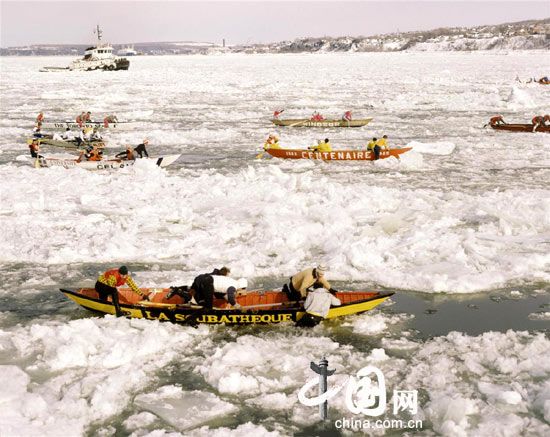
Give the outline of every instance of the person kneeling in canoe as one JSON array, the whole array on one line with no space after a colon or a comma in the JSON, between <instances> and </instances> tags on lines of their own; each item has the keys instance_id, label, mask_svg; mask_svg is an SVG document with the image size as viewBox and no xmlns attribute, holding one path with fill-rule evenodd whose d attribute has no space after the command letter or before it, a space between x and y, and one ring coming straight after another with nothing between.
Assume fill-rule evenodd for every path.
<instances>
[{"instance_id":1,"label":"person kneeling in canoe","mask_svg":"<svg viewBox=\"0 0 550 437\"><path fill-rule=\"evenodd\" d=\"M327 316L331 306L341 306L341 301L325 288L321 287L316 287L312 292L308 293L304 305L304 309L307 313L298 321L297 325L309 327L317 325L321 321Z\"/></svg>"},{"instance_id":2,"label":"person kneeling in canoe","mask_svg":"<svg viewBox=\"0 0 550 437\"><path fill-rule=\"evenodd\" d=\"M374 159L377 160L379 159L381 150L385 150L388 148L387 145L387 135L383 135L383 137L377 141L376 142L373 149L374 153Z\"/></svg>"},{"instance_id":3,"label":"person kneeling in canoe","mask_svg":"<svg viewBox=\"0 0 550 437\"><path fill-rule=\"evenodd\" d=\"M488 123L483 126L484 128L488 125L495 126L506 124L508 124L502 119L504 118L500 115L498 115L491 118Z\"/></svg>"},{"instance_id":4,"label":"person kneeling in canoe","mask_svg":"<svg viewBox=\"0 0 550 437\"><path fill-rule=\"evenodd\" d=\"M121 266L120 268L109 270L100 275L95 285L95 289L99 296L100 300L107 301L107 297L111 296L117 318L124 314L120 308L117 287L127 284L131 289L135 293L142 297L144 300L148 300L148 296L143 293L137 286L133 280L129 275L127 266Z\"/></svg>"},{"instance_id":5,"label":"person kneeling in canoe","mask_svg":"<svg viewBox=\"0 0 550 437\"><path fill-rule=\"evenodd\" d=\"M230 269L226 267L222 267L221 269L215 269L210 273L198 275L194 280L189 290L190 296L200 305L207 309L212 309L215 290L214 281L214 276L226 276L230 273Z\"/></svg>"},{"instance_id":6,"label":"person kneeling in canoe","mask_svg":"<svg viewBox=\"0 0 550 437\"><path fill-rule=\"evenodd\" d=\"M317 267L306 269L294 275L290 278L289 283L284 285L282 291L286 293L289 299L298 301L305 299L309 288L312 287L323 287L332 292L337 292L331 286L324 276L326 269L323 265L318 265Z\"/></svg>"},{"instance_id":7,"label":"person kneeling in canoe","mask_svg":"<svg viewBox=\"0 0 550 437\"><path fill-rule=\"evenodd\" d=\"M332 152L332 148L328 138L327 138L323 141L319 141L317 145L311 147L309 148L315 152L321 152L319 153L328 152Z\"/></svg>"},{"instance_id":8,"label":"person kneeling in canoe","mask_svg":"<svg viewBox=\"0 0 550 437\"><path fill-rule=\"evenodd\" d=\"M272 134L270 134L264 144L264 150L266 151L269 149L280 149L279 139L276 135Z\"/></svg>"},{"instance_id":9,"label":"person kneeling in canoe","mask_svg":"<svg viewBox=\"0 0 550 437\"><path fill-rule=\"evenodd\" d=\"M550 115L547 115L543 116L534 116L532 120L533 128L532 130L534 133L539 126L543 126L544 127L549 120L550 122Z\"/></svg>"}]
</instances>

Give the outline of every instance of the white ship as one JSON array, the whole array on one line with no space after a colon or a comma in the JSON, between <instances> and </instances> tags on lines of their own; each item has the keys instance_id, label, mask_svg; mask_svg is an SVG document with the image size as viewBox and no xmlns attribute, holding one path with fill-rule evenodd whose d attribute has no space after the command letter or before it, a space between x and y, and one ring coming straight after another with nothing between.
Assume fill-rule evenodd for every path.
<instances>
[{"instance_id":1,"label":"white ship","mask_svg":"<svg viewBox=\"0 0 550 437\"><path fill-rule=\"evenodd\" d=\"M138 53L134 48L133 46L129 46L121 48L117 51L117 55L122 56L136 56Z\"/></svg>"},{"instance_id":2,"label":"white ship","mask_svg":"<svg viewBox=\"0 0 550 437\"><path fill-rule=\"evenodd\" d=\"M128 70L129 66L129 62L126 58L118 57L113 54L113 48L110 44L101 42L102 31L100 30L99 24L94 32L97 33L98 42L96 46L89 47L85 50L84 57L74 61L67 67L44 67L39 70L43 72L62 71L82 71L105 70L113 71L114 70Z\"/></svg>"}]
</instances>

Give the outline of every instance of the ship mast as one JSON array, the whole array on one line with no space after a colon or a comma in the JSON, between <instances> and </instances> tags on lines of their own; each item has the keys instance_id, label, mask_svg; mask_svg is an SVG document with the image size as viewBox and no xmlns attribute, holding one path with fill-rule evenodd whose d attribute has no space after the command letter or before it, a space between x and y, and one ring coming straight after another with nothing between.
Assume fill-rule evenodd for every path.
<instances>
[{"instance_id":1,"label":"ship mast","mask_svg":"<svg viewBox=\"0 0 550 437\"><path fill-rule=\"evenodd\" d=\"M98 24L96 27L96 29L94 29L94 33L97 33L98 43L99 45L101 42L102 30L101 32L100 28Z\"/></svg>"}]
</instances>

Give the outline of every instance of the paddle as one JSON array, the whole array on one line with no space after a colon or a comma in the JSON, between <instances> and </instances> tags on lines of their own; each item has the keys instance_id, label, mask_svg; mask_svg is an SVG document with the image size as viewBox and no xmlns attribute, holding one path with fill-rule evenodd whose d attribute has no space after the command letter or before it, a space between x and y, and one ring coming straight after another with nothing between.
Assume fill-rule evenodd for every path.
<instances>
[{"instance_id":1,"label":"paddle","mask_svg":"<svg viewBox=\"0 0 550 437\"><path fill-rule=\"evenodd\" d=\"M289 127L293 127L304 123L310 120L305 119L303 120L301 120L297 122L293 123L287 126Z\"/></svg>"},{"instance_id":2,"label":"paddle","mask_svg":"<svg viewBox=\"0 0 550 437\"><path fill-rule=\"evenodd\" d=\"M257 159L261 159L263 156L265 152L265 150L257 154L255 158Z\"/></svg>"}]
</instances>

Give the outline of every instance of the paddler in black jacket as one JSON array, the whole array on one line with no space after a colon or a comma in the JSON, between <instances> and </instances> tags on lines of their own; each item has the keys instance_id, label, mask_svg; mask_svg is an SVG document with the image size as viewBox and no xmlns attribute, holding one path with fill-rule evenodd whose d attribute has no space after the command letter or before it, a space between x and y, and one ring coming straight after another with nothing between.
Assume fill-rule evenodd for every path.
<instances>
[{"instance_id":1,"label":"paddler in black jacket","mask_svg":"<svg viewBox=\"0 0 550 437\"><path fill-rule=\"evenodd\" d=\"M227 276L230 272L230 269L226 267L222 267L221 269L215 269L210 273L201 274L195 278L188 293L194 297L197 303L207 309L212 309L213 307L214 291L215 293L213 275Z\"/></svg>"}]
</instances>

